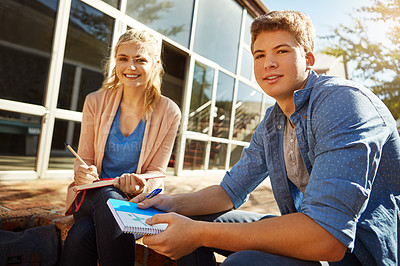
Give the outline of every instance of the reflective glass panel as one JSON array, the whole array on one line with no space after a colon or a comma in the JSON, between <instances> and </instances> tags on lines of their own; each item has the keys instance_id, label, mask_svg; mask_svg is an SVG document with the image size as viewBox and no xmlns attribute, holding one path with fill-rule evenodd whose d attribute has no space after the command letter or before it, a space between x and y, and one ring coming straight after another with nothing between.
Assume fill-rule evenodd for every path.
<instances>
[{"instance_id":1,"label":"reflective glass panel","mask_svg":"<svg viewBox=\"0 0 400 266\"><path fill-rule=\"evenodd\" d=\"M162 60L163 62L165 73L163 79L161 91L163 95L171 99L180 107L182 106L182 99L184 88L185 80L186 63L187 59L185 54L180 53L179 50L175 49L169 45L164 45L163 48Z\"/></svg>"},{"instance_id":2,"label":"reflective glass panel","mask_svg":"<svg viewBox=\"0 0 400 266\"><path fill-rule=\"evenodd\" d=\"M75 111L82 111L85 98L87 94L100 88L103 81L102 64L107 56L109 56L109 48L111 44L113 26L114 20L103 13L85 4L78 0L73 0L72 4L67 36L65 54L57 107ZM73 121L56 120L53 136L49 165L49 169L72 169L73 158L71 153L65 149L64 144L66 142L77 147L79 136L79 127Z\"/></svg>"},{"instance_id":3,"label":"reflective glass panel","mask_svg":"<svg viewBox=\"0 0 400 266\"><path fill-rule=\"evenodd\" d=\"M245 24L244 37L243 39L246 44L251 45L251 33L250 31L251 25L254 19L253 18L251 15L247 14L245 21L246 25Z\"/></svg>"},{"instance_id":4,"label":"reflective glass panel","mask_svg":"<svg viewBox=\"0 0 400 266\"><path fill-rule=\"evenodd\" d=\"M228 138L229 136L230 121L231 117L232 105L234 89L234 79L223 72L219 72L218 79L217 91L215 107L216 107L213 114L214 115L213 126L213 131L212 136L217 137L224 138Z\"/></svg>"},{"instance_id":5,"label":"reflective glass panel","mask_svg":"<svg viewBox=\"0 0 400 266\"><path fill-rule=\"evenodd\" d=\"M4 111L0 111L0 171L15 170L34 170L36 162L36 156L38 145L41 128L41 117L18 113Z\"/></svg>"},{"instance_id":6,"label":"reflective glass panel","mask_svg":"<svg viewBox=\"0 0 400 266\"><path fill-rule=\"evenodd\" d=\"M246 141L250 141L251 137L259 123L261 118L262 94L258 91L240 82L237 95L237 102L235 106L235 120L233 132L233 138L237 140Z\"/></svg>"},{"instance_id":7,"label":"reflective glass panel","mask_svg":"<svg viewBox=\"0 0 400 266\"><path fill-rule=\"evenodd\" d=\"M187 138L186 142L184 158L184 162L183 169L186 170L203 170L204 168L204 164L205 152L206 142L188 139Z\"/></svg>"},{"instance_id":8,"label":"reflective glass panel","mask_svg":"<svg viewBox=\"0 0 400 266\"><path fill-rule=\"evenodd\" d=\"M240 31L241 22L242 8L236 1L228 0L203 0L199 2L198 20L196 26L194 47L194 51L216 62L220 65L232 72L236 70Z\"/></svg>"},{"instance_id":9,"label":"reflective glass panel","mask_svg":"<svg viewBox=\"0 0 400 266\"><path fill-rule=\"evenodd\" d=\"M193 0L152 0L148 1L144 0L129 0L127 3L127 8L126 13L130 16L144 24L184 46L188 47L190 37L193 8Z\"/></svg>"},{"instance_id":10,"label":"reflective glass panel","mask_svg":"<svg viewBox=\"0 0 400 266\"><path fill-rule=\"evenodd\" d=\"M87 94L100 88L103 81L102 64L107 56L109 56L109 48L111 44L113 26L114 20L110 17L99 11L77 0L72 1L70 20L68 29L64 61L58 103L57 107L77 111L82 111L84 98Z\"/></svg>"},{"instance_id":11,"label":"reflective glass panel","mask_svg":"<svg viewBox=\"0 0 400 266\"><path fill-rule=\"evenodd\" d=\"M225 169L225 164L227 152L227 144L223 143L213 142L211 142L210 156L209 165L209 169L212 170L221 169Z\"/></svg>"},{"instance_id":12,"label":"reflective glass panel","mask_svg":"<svg viewBox=\"0 0 400 266\"><path fill-rule=\"evenodd\" d=\"M230 168L234 166L239 160L241 156L242 152L244 148L245 147L237 145L233 145L231 146L231 150L230 165L229 163Z\"/></svg>"},{"instance_id":13,"label":"reflective glass panel","mask_svg":"<svg viewBox=\"0 0 400 266\"><path fill-rule=\"evenodd\" d=\"M80 127L81 123L77 122L56 119L55 124L55 129L53 134L51 154L50 157L48 169L52 170L63 169L73 169L73 166L75 159L74 155L65 147L64 143L67 142L76 152L78 149Z\"/></svg>"},{"instance_id":14,"label":"reflective glass panel","mask_svg":"<svg viewBox=\"0 0 400 266\"><path fill-rule=\"evenodd\" d=\"M82 111L85 98L85 96L91 92L98 90L101 87L103 79L103 74L99 72L88 69L83 68L79 66L64 63L60 88L58 102L58 108L67 109L76 111Z\"/></svg>"},{"instance_id":15,"label":"reflective glass panel","mask_svg":"<svg viewBox=\"0 0 400 266\"><path fill-rule=\"evenodd\" d=\"M120 7L119 6L119 0L101 0L108 4L116 8Z\"/></svg>"},{"instance_id":16,"label":"reflective glass panel","mask_svg":"<svg viewBox=\"0 0 400 266\"><path fill-rule=\"evenodd\" d=\"M201 133L208 134L210 128L209 124L210 116L212 94L212 90L214 75L214 69L207 66L198 62L196 62L194 71L193 80L192 92L191 97L189 118L188 125L188 131L193 131Z\"/></svg>"},{"instance_id":17,"label":"reflective glass panel","mask_svg":"<svg viewBox=\"0 0 400 266\"><path fill-rule=\"evenodd\" d=\"M17 101L42 105L48 72L49 68L50 58L58 1L32 0L28 1L0 0L0 40L0 98Z\"/></svg>"},{"instance_id":18,"label":"reflective glass panel","mask_svg":"<svg viewBox=\"0 0 400 266\"><path fill-rule=\"evenodd\" d=\"M242 49L243 53L242 54L242 61L240 74L244 77L250 80L252 80L253 70L253 57L251 53L247 50L246 49Z\"/></svg>"}]
</instances>

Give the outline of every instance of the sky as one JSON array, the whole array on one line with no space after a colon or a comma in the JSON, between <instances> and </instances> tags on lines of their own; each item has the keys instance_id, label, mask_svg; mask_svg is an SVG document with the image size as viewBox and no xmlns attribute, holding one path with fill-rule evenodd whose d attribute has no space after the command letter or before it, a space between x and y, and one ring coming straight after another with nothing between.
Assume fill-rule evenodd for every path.
<instances>
[{"instance_id":1,"label":"sky","mask_svg":"<svg viewBox=\"0 0 400 266\"><path fill-rule=\"evenodd\" d=\"M291 10L300 11L310 16L311 19L315 27L317 37L315 47L315 51L318 51L324 48L325 40L317 38L320 36L325 36L330 34L331 30L342 24L347 25L351 25L351 21L350 14L354 13L354 10L363 6L370 6L372 2L371 0L337 0L333 1L323 0L261 0L270 11L275 10ZM372 38L378 40L384 37L381 25L374 24L369 27Z\"/></svg>"}]
</instances>

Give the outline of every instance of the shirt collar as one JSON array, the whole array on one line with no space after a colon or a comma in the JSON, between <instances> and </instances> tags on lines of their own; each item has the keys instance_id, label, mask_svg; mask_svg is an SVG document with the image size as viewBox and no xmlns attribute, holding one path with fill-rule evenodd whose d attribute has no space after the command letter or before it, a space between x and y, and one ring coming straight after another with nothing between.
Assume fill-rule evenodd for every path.
<instances>
[{"instance_id":1,"label":"shirt collar","mask_svg":"<svg viewBox=\"0 0 400 266\"><path fill-rule=\"evenodd\" d=\"M294 94L295 112L297 112L300 108L304 106L304 104L308 102L310 97L311 92L318 78L318 74L312 70L311 70L307 79L306 85L305 85L304 89L301 89L294 92Z\"/></svg>"},{"instance_id":2,"label":"shirt collar","mask_svg":"<svg viewBox=\"0 0 400 266\"><path fill-rule=\"evenodd\" d=\"M319 75L315 72L311 70L307 79L306 85L305 85L304 89L301 89L294 92L294 94L295 112L299 110L300 108L304 106L304 104L308 102L311 92L317 80ZM266 119L266 123L271 122L271 120L275 121L279 121L281 119L282 115L284 115L281 109L277 103L276 103L271 107L272 109L267 109ZM267 112L270 111L269 113Z\"/></svg>"}]
</instances>

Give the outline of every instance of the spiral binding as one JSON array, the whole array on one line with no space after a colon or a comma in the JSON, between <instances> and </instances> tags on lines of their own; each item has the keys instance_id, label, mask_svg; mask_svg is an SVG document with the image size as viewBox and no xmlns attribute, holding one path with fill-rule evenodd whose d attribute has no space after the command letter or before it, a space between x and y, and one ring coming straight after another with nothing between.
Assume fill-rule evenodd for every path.
<instances>
[{"instance_id":1,"label":"spiral binding","mask_svg":"<svg viewBox=\"0 0 400 266\"><path fill-rule=\"evenodd\" d=\"M135 234L153 235L160 233L164 230L157 228L154 227L150 228L130 227L126 227L125 231L126 233Z\"/></svg>"}]
</instances>

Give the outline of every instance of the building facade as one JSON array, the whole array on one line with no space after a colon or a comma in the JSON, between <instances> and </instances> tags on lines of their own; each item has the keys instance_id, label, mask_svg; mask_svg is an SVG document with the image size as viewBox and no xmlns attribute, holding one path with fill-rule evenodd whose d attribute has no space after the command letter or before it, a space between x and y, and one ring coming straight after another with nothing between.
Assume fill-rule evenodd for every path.
<instances>
[{"instance_id":1,"label":"building facade","mask_svg":"<svg viewBox=\"0 0 400 266\"><path fill-rule=\"evenodd\" d=\"M162 93L177 103L182 112L182 119L169 167L176 174L210 171L225 171L237 162L243 149L248 143L265 110L274 101L261 91L255 81L253 73L249 28L254 16L267 12L266 7L258 0L92 0L0 0L0 180L71 177L74 157L63 145L67 141L75 150L78 144L83 103L87 94L100 88L103 78L103 68L104 58L112 53L110 49L121 34L131 27L147 28L159 39L162 46L165 72Z\"/></svg>"}]
</instances>

